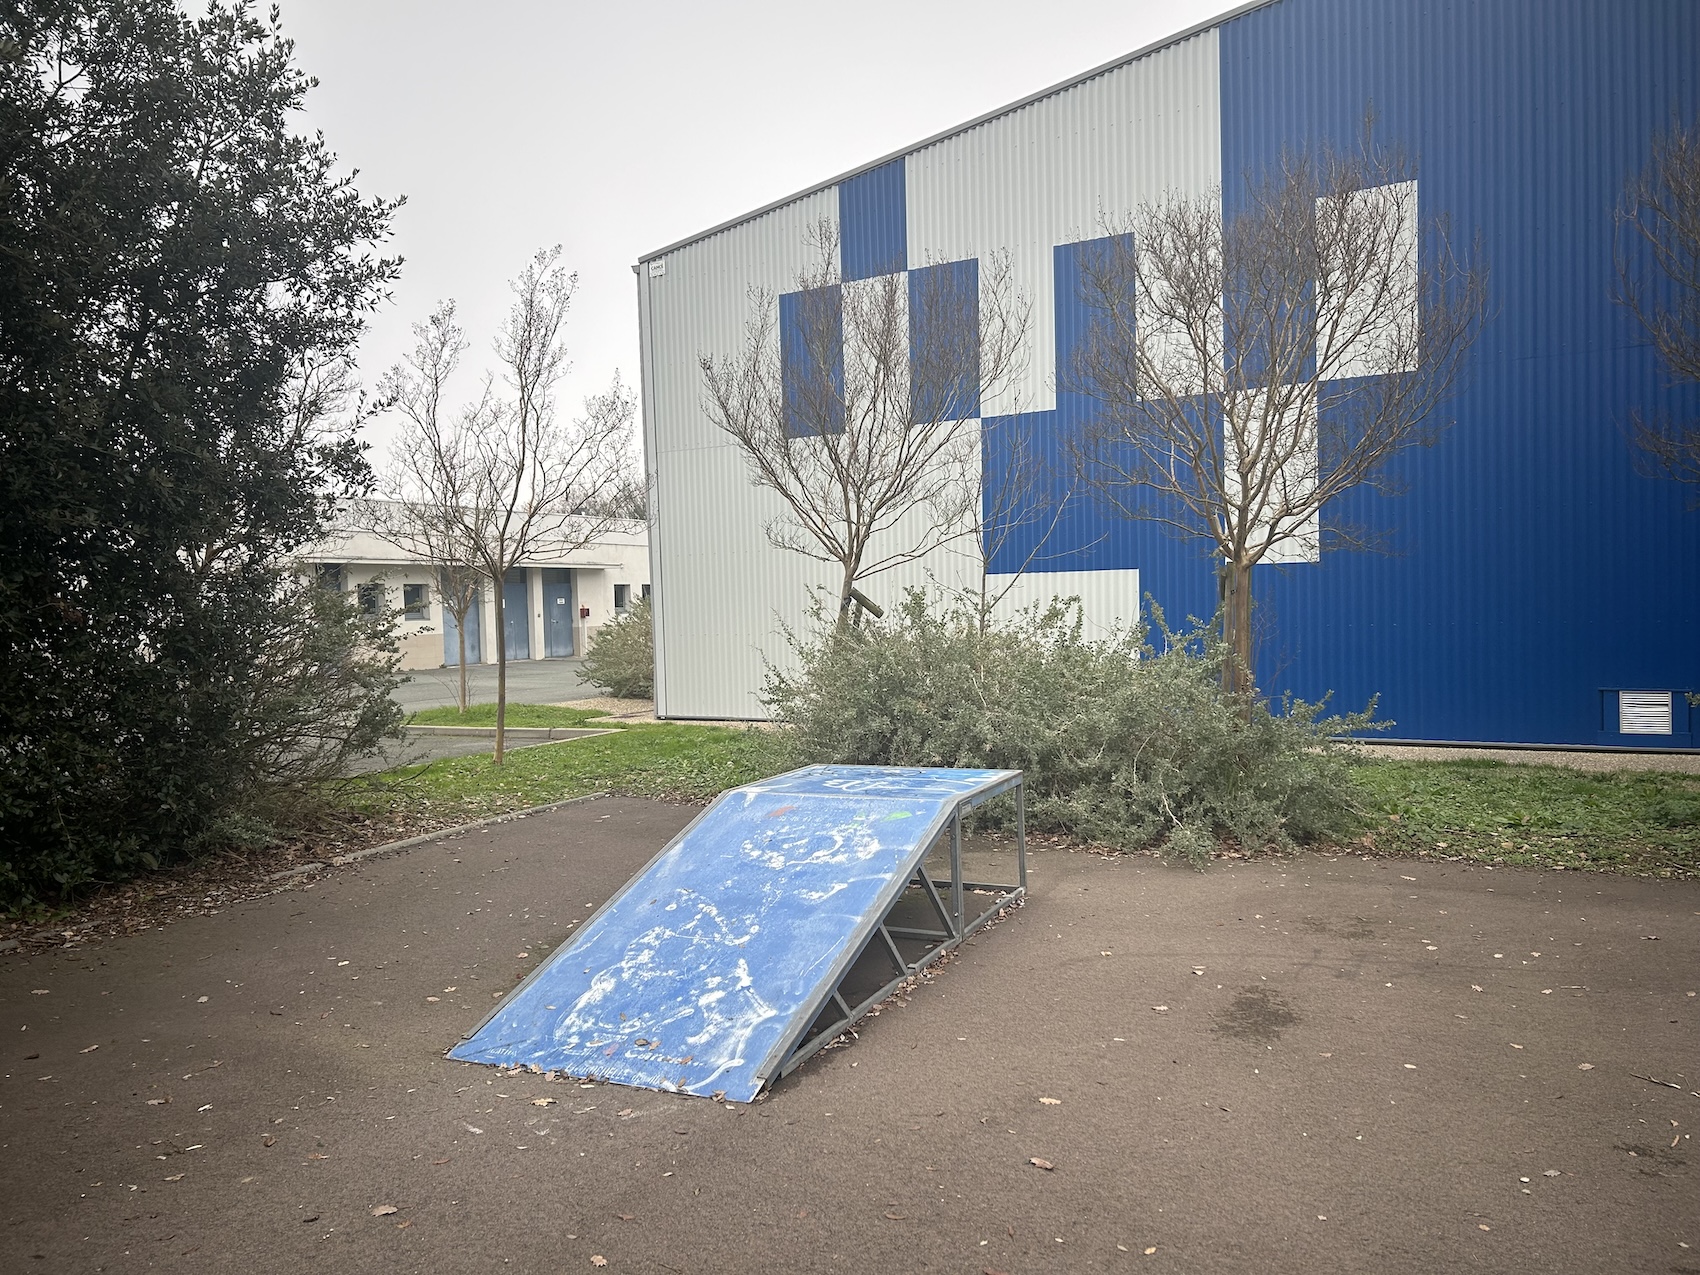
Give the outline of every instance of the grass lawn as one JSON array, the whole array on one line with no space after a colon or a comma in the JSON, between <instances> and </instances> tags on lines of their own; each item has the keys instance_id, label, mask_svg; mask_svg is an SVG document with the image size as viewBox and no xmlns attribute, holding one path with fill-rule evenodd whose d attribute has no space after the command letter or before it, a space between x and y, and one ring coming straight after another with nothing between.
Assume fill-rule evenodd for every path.
<instances>
[{"instance_id":1,"label":"grass lawn","mask_svg":"<svg viewBox=\"0 0 1700 1275\"><path fill-rule=\"evenodd\" d=\"M1687 877L1700 874L1700 776L1644 771L1593 773L1552 766L1508 764L1482 759L1449 761L1365 761L1354 766L1354 775L1369 797L1371 843L1381 852L1502 864L1629 871L1642 874Z\"/></svg>"},{"instance_id":2,"label":"grass lawn","mask_svg":"<svg viewBox=\"0 0 1700 1275\"><path fill-rule=\"evenodd\" d=\"M1365 811L1362 846L1378 853L1502 864L1621 871L1664 876L1700 876L1700 776L1640 771L1593 773L1552 766L1507 764L1479 759L1400 761L1374 759L1352 765ZM371 777L349 791L353 805L363 813L456 823L599 791L701 802L728 788L776 773L788 765L783 738L771 731L711 726L633 723L615 734L514 751L498 769L484 755L436 762ZM573 725L585 719L584 711L521 705L514 724ZM441 721L450 708L417 715L416 720Z\"/></svg>"},{"instance_id":3,"label":"grass lawn","mask_svg":"<svg viewBox=\"0 0 1700 1275\"><path fill-rule=\"evenodd\" d=\"M505 725L512 727L575 727L606 717L602 710L589 710L549 705L508 703ZM452 706L433 708L415 712L407 718L407 725L494 727L496 723L496 705L492 703L470 705L465 715ZM597 720L596 725L616 726L617 722Z\"/></svg>"},{"instance_id":4,"label":"grass lawn","mask_svg":"<svg viewBox=\"0 0 1700 1275\"><path fill-rule=\"evenodd\" d=\"M600 791L686 801L706 801L724 790L784 770L781 738L765 730L690 725L630 724L617 733L526 748L508 754L500 768L484 755L434 762L379 774L350 789L351 805L372 815L390 812L460 822Z\"/></svg>"}]
</instances>

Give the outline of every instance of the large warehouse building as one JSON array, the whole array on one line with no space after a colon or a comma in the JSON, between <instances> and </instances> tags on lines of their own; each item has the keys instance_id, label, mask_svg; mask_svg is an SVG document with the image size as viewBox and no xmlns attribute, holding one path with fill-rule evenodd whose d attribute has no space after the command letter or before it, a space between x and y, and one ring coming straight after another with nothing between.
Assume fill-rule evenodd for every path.
<instances>
[{"instance_id":1,"label":"large warehouse building","mask_svg":"<svg viewBox=\"0 0 1700 1275\"><path fill-rule=\"evenodd\" d=\"M794 294L820 225L834 229L844 281L1004 255L1033 308L1023 377L978 409L985 422L1015 411L1042 433L1067 431L1085 407L1056 388L1064 350L1084 320L1070 262L1113 218L1165 197L1214 197L1308 146L1356 147L1372 112L1376 136L1412 157L1421 220L1442 216L1478 238L1489 266L1490 306L1438 444L1400 455L1403 494L1349 493L1345 514L1383 533L1382 552L1325 551L1255 568L1258 685L1355 708L1376 696L1398 739L1691 748L1700 712L1700 520L1695 489L1645 472L1629 440L1634 415L1700 408L1694 387L1673 386L1634 317L1615 299L1617 208L1660 132L1700 108L1700 5L1688 0L1264 0L646 257L638 267L647 462L652 480L658 711L665 717L760 719L764 663L786 660L783 626L802 623L811 585L837 589L837 576L800 554L772 547L763 530L781 509L707 411L701 357L734 355L744 343L753 290ZM1215 562L1202 544L1079 501L1009 601L1077 594L1092 621L1132 620L1148 593L1171 615L1209 615L1215 606ZM964 555L947 549L867 583L874 600L889 604L907 584L959 578Z\"/></svg>"}]
</instances>

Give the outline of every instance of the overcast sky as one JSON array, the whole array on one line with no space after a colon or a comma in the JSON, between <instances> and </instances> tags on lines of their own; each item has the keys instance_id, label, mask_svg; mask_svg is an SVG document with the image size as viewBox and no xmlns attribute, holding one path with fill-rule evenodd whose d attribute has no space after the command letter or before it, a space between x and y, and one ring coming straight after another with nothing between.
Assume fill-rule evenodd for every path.
<instances>
[{"instance_id":1,"label":"overcast sky","mask_svg":"<svg viewBox=\"0 0 1700 1275\"><path fill-rule=\"evenodd\" d=\"M581 281L567 332L575 367L562 402L575 413L585 394L604 387L617 369L634 386L639 382L634 263L640 255L833 176L1232 8L1238 0L1051 0L1045 4L888 0L809 5L773 3L613 4L566 0L281 0L285 31L296 39L298 63L322 83L308 98L307 125L322 130L367 195L406 196L391 249L407 258L393 301L375 316L360 356L369 385L411 345L410 327L443 298L454 297L470 340L462 393L471 392L510 294L507 285L533 251L558 243ZM372 432L381 462L387 430Z\"/></svg>"}]
</instances>

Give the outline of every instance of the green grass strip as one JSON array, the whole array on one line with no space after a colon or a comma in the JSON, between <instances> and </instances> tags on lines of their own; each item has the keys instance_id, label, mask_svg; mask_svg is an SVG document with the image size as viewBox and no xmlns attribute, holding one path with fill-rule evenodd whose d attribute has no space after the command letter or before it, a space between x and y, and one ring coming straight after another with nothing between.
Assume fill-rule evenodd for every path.
<instances>
[{"instance_id":1,"label":"green grass strip","mask_svg":"<svg viewBox=\"0 0 1700 1275\"><path fill-rule=\"evenodd\" d=\"M487 754L429 763L376 775L349 793L353 805L370 813L391 812L473 819L600 791L681 801L705 801L728 789L784 770L779 741L772 732L738 728L636 723L617 733L520 749L509 754L498 767Z\"/></svg>"},{"instance_id":2,"label":"green grass strip","mask_svg":"<svg viewBox=\"0 0 1700 1275\"><path fill-rule=\"evenodd\" d=\"M1613 871L1668 877L1700 877L1700 776L1646 771L1592 772L1473 759L1404 761L1378 760L1355 762L1351 769L1367 814L1360 848L1383 854L1519 866ZM347 793L354 805L372 813L408 813L459 822L600 791L681 801L705 802L727 789L777 773L788 765L784 738L772 731L700 725L632 724L618 733L517 750L498 768L487 755L439 761L370 777ZM577 721L547 720L535 724L572 725Z\"/></svg>"},{"instance_id":3,"label":"green grass strip","mask_svg":"<svg viewBox=\"0 0 1700 1275\"><path fill-rule=\"evenodd\" d=\"M518 703L508 703L505 724L512 727L575 727L594 721L599 725L618 725L612 721L599 721L607 716L603 710L587 710L561 706ZM407 720L408 725L491 727L496 726L496 705L492 703L470 705L464 714L452 706L427 709L412 713Z\"/></svg>"},{"instance_id":4,"label":"green grass strip","mask_svg":"<svg viewBox=\"0 0 1700 1275\"><path fill-rule=\"evenodd\" d=\"M1480 758L1452 761L1367 761L1353 766L1354 777L1366 791L1371 812L1368 841L1381 852L1511 865L1613 870L1668 877L1700 875L1700 776L1652 771L1585 772L1558 766L1510 764Z\"/></svg>"}]
</instances>

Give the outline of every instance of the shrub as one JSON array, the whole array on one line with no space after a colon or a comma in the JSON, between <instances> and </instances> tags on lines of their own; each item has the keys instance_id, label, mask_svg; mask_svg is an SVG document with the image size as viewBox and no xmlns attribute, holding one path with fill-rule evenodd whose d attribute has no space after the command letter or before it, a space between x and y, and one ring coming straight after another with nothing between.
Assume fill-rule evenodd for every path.
<instances>
[{"instance_id":1,"label":"shrub","mask_svg":"<svg viewBox=\"0 0 1700 1275\"><path fill-rule=\"evenodd\" d=\"M1124 849L1161 845L1174 855L1199 864L1223 836L1250 853L1343 833L1356 822L1355 792L1342 750L1328 741L1332 734L1371 728L1371 712L1324 718L1320 706L1289 699L1275 711L1262 700L1228 695L1218 684L1222 660L1232 657L1210 630L1173 634L1155 612L1161 649L1126 631L1101 640L1083 639L1078 604L1030 611L1017 622L982 630L975 615L960 609L933 610L920 592L911 591L889 619L855 628L824 628L815 639L792 639L797 671L769 670L763 698L788 731L798 761L1007 768L1025 771L1030 823Z\"/></svg>"},{"instance_id":2,"label":"shrub","mask_svg":"<svg viewBox=\"0 0 1700 1275\"><path fill-rule=\"evenodd\" d=\"M397 682L393 615L364 615L352 598L300 582L284 569L247 566L239 586L226 587L218 577L166 636L142 656L58 686L38 684L39 693L13 713L22 726L0 740L0 910L55 901L84 887L175 863L233 844L260 844L322 803L327 782L342 774L349 759L375 751L381 739L399 734L400 710L388 696Z\"/></svg>"},{"instance_id":3,"label":"shrub","mask_svg":"<svg viewBox=\"0 0 1700 1275\"><path fill-rule=\"evenodd\" d=\"M619 698L652 698L654 693L654 653L651 604L647 597L630 606L626 615L601 629L591 641L584 662L582 675L586 681Z\"/></svg>"}]
</instances>

